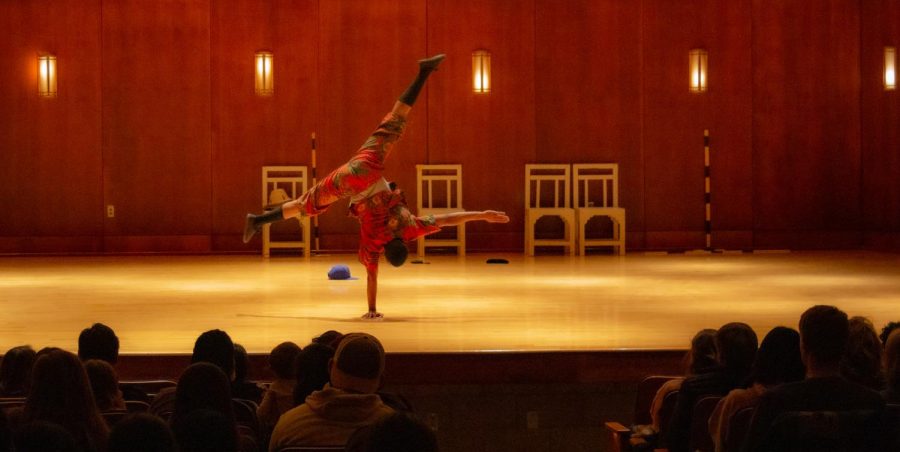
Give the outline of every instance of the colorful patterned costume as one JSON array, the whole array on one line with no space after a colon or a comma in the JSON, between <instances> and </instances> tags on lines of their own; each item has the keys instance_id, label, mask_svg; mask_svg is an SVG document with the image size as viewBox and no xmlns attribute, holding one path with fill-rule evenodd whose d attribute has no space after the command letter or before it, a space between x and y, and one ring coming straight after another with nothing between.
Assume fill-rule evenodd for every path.
<instances>
[{"instance_id":1,"label":"colorful patterned costume","mask_svg":"<svg viewBox=\"0 0 900 452\"><path fill-rule=\"evenodd\" d=\"M336 201L363 193L381 180L385 159L401 136L405 125L405 118L389 113L364 144L348 162L332 172L299 198L302 215L314 216L323 213ZM350 205L350 214L357 217L361 224L360 235L359 259L370 273L377 273L378 261L385 244L397 237L407 241L439 231L433 216L418 218L410 213L401 190L388 190L376 191L369 196Z\"/></svg>"}]
</instances>

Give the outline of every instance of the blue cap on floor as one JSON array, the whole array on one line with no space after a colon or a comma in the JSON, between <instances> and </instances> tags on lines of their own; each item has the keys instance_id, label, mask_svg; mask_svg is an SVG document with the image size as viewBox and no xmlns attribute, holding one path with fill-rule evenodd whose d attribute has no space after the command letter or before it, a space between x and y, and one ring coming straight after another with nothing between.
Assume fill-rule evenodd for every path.
<instances>
[{"instance_id":1,"label":"blue cap on floor","mask_svg":"<svg viewBox=\"0 0 900 452\"><path fill-rule=\"evenodd\" d=\"M353 280L358 279L351 277L349 266L342 264L337 264L330 269L328 273L328 278L331 280Z\"/></svg>"}]
</instances>

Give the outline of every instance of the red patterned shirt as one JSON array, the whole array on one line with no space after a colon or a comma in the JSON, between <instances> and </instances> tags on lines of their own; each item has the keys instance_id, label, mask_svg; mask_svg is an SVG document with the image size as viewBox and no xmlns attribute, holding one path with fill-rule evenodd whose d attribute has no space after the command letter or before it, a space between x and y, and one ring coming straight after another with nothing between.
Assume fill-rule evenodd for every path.
<instances>
[{"instance_id":1,"label":"red patterned shirt","mask_svg":"<svg viewBox=\"0 0 900 452\"><path fill-rule=\"evenodd\" d=\"M351 206L350 213L358 218L360 222L360 244L358 257L369 273L377 274L378 262L386 243L394 239L395 235L405 241L410 241L441 230L435 224L434 216L417 217L412 214L407 207L403 194L399 189L392 191L382 191Z\"/></svg>"}]
</instances>

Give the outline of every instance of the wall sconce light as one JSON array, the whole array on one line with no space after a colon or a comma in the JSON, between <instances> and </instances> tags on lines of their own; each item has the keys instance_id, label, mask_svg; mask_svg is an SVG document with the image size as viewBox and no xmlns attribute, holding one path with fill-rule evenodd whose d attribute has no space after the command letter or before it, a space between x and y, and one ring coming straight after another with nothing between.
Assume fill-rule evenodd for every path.
<instances>
[{"instance_id":1,"label":"wall sconce light","mask_svg":"<svg viewBox=\"0 0 900 452\"><path fill-rule=\"evenodd\" d=\"M689 54L690 80L690 88L691 92L698 93L706 92L707 90L708 53L705 49L692 49Z\"/></svg>"},{"instance_id":2,"label":"wall sconce light","mask_svg":"<svg viewBox=\"0 0 900 452\"><path fill-rule=\"evenodd\" d=\"M475 93L490 93L491 66L490 68L491 54L486 50L475 50L472 55L473 60L472 64L473 70L473 89Z\"/></svg>"},{"instance_id":3,"label":"wall sconce light","mask_svg":"<svg viewBox=\"0 0 900 452\"><path fill-rule=\"evenodd\" d=\"M255 81L255 91L258 96L272 96L274 92L273 65L273 53L265 51L256 52L255 58L256 62Z\"/></svg>"},{"instance_id":4,"label":"wall sconce light","mask_svg":"<svg viewBox=\"0 0 900 452\"><path fill-rule=\"evenodd\" d=\"M38 81L39 95L43 97L57 97L57 57L50 55L43 55L38 57Z\"/></svg>"},{"instance_id":5,"label":"wall sconce light","mask_svg":"<svg viewBox=\"0 0 900 452\"><path fill-rule=\"evenodd\" d=\"M885 47L884 52L884 82L885 90L896 90L896 47Z\"/></svg>"}]
</instances>

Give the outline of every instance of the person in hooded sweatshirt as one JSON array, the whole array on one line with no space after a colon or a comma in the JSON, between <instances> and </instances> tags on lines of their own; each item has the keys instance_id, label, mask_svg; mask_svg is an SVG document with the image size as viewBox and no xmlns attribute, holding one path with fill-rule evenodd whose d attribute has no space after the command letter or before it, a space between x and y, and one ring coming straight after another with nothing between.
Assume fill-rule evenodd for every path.
<instances>
[{"instance_id":1,"label":"person in hooded sweatshirt","mask_svg":"<svg viewBox=\"0 0 900 452\"><path fill-rule=\"evenodd\" d=\"M384 348L376 337L363 333L349 333L339 344L334 357L329 363L330 381L322 390L314 392L307 397L304 403L284 413L277 423L271 437L268 451L273 452L289 446L343 446L357 429L373 424L384 417L392 414L394 410L387 406L376 393L380 385L384 367Z\"/></svg>"}]
</instances>

